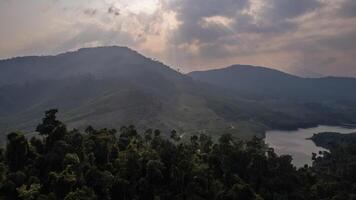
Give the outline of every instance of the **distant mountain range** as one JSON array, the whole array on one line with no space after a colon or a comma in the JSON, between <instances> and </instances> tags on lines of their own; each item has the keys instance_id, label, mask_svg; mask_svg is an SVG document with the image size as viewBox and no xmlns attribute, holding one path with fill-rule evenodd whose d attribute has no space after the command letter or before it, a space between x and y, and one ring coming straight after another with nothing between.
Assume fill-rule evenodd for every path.
<instances>
[{"instance_id":1,"label":"distant mountain range","mask_svg":"<svg viewBox=\"0 0 356 200\"><path fill-rule=\"evenodd\" d=\"M282 99L286 99L294 101L313 101L317 102L326 101L330 102L343 101L352 103L356 102L356 92L352 92L356 85L356 78L327 77L317 78L304 78L288 74L283 72L268 68L244 65L235 65L222 69L220 69L190 73L189 76L193 77L194 79L206 82L235 92L239 94L254 95Z\"/></svg>"},{"instance_id":2,"label":"distant mountain range","mask_svg":"<svg viewBox=\"0 0 356 200\"><path fill-rule=\"evenodd\" d=\"M119 128L124 125L135 124L139 129L158 128L167 133L174 128L181 134L202 133L212 134L231 133L243 138L248 138L255 134L262 135L267 128L294 128L302 126L310 126L321 123L327 124L356 123L356 94L352 92L356 86L356 79L331 77L314 79L310 78L303 78L266 68L236 65L224 69L196 72L184 75L173 70L164 64L145 57L127 47L109 47L87 48L54 56L36 56L15 58L0 61L0 133L4 135L16 128L28 131L33 130L45 110L58 107L62 119L72 127L81 128L91 125L98 128L105 127Z\"/></svg>"},{"instance_id":3,"label":"distant mountain range","mask_svg":"<svg viewBox=\"0 0 356 200\"><path fill-rule=\"evenodd\" d=\"M250 66L246 65L234 65L227 68L189 73L189 76L193 77L195 80L210 84L223 90L238 99L243 99L250 104L241 107L245 108L243 112L248 113L255 119L264 123L269 127L280 129L292 129L300 127L306 127L321 124L335 125L347 123L355 124L356 118L356 93L352 91L356 88L356 78L333 77L313 78L305 78L292 75L276 70L263 67Z\"/></svg>"}]
</instances>

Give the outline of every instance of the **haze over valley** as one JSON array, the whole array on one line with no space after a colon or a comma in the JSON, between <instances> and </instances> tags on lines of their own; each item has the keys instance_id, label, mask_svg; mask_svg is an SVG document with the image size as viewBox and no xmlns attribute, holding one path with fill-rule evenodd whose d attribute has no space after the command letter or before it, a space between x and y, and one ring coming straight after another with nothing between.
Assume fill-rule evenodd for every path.
<instances>
[{"instance_id":1,"label":"haze over valley","mask_svg":"<svg viewBox=\"0 0 356 200\"><path fill-rule=\"evenodd\" d=\"M242 65L235 65L217 70L200 71L182 74L159 62L146 57L126 47L109 47L87 48L52 56L35 56L14 58L0 61L1 97L0 102L1 132L5 133L15 128L23 130L33 130L44 110L52 108L60 109L60 117L72 127L83 128L87 126L119 128L126 124L135 124L139 129L158 128L166 131L177 130L179 134L186 134L203 132L213 134L232 133L242 138L249 138L256 134L262 137L266 129L291 129L314 126L319 124L338 125L355 123L356 103L356 94L351 92L356 86L356 79L339 77L303 78L268 68Z\"/></svg>"},{"instance_id":2,"label":"haze over valley","mask_svg":"<svg viewBox=\"0 0 356 200\"><path fill-rule=\"evenodd\" d=\"M40 0L0 0L0 200L268 200L356 200L356 0Z\"/></svg>"}]
</instances>

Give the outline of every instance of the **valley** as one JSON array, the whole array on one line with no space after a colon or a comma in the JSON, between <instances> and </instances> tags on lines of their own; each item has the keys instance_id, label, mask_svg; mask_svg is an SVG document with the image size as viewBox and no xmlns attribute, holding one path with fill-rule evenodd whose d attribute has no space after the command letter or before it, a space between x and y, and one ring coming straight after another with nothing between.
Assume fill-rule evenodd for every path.
<instances>
[{"instance_id":1,"label":"valley","mask_svg":"<svg viewBox=\"0 0 356 200\"><path fill-rule=\"evenodd\" d=\"M85 129L88 124L98 128L107 127L119 129L122 125L133 124L140 130L151 128L158 128L167 134L174 129L180 134L204 133L217 136L228 132L242 139L248 139L255 135L263 137L266 130L275 129L293 130L302 127L311 127L319 124L334 125L345 123L356 123L356 94L349 91L356 87L356 79L331 77L319 78L303 78L278 71L261 67L237 65L215 70L182 74L159 62L146 57L126 47L111 46L111 47L86 48L53 56L35 56L14 58L0 61L0 132L1 137L14 130L32 131L38 122L43 111L53 108L61 110L59 117L71 127Z\"/></svg>"}]
</instances>

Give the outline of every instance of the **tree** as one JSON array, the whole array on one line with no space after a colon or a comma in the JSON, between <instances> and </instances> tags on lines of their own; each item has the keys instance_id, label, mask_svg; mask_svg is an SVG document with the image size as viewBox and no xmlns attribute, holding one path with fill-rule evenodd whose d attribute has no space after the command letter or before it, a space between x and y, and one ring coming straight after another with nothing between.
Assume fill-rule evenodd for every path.
<instances>
[{"instance_id":1,"label":"tree","mask_svg":"<svg viewBox=\"0 0 356 200\"><path fill-rule=\"evenodd\" d=\"M28 143L23 133L19 132L14 132L9 134L8 134L7 138L8 140L6 150L6 159L10 170L13 171L22 170L24 167L26 163L28 154L28 150L29 148Z\"/></svg>"},{"instance_id":2,"label":"tree","mask_svg":"<svg viewBox=\"0 0 356 200\"><path fill-rule=\"evenodd\" d=\"M248 141L239 140L228 134L223 134L216 142L208 135L192 135L189 141L178 141L178 134L172 130L171 138L163 136L160 131L151 129L145 132L143 138L134 126L123 127L118 138L114 129L87 129L86 134L82 134L79 130L75 129L68 132L63 123L56 119L56 110L46 111L46 116L36 130L44 137L31 138L29 142L23 134L19 132L9 133L7 143L4 153L0 150L0 199L53 200L63 199L68 200L76 199L83 200L110 199L121 199L125 200L138 199L168 199L245 200L304 199L323 200L354 199L356 195L356 148L351 144L334 147L327 152L314 156L313 166L308 166L298 169L291 164L292 157L287 155L280 156L276 154L272 148L268 148L262 139L256 137Z\"/></svg>"},{"instance_id":3,"label":"tree","mask_svg":"<svg viewBox=\"0 0 356 200\"><path fill-rule=\"evenodd\" d=\"M89 171L85 174L85 178L87 185L93 189L100 199L108 199L110 196L109 191L110 193L110 188L112 187L114 179L113 175L108 171L102 171L95 167L90 168L92 169L87 170Z\"/></svg>"},{"instance_id":4,"label":"tree","mask_svg":"<svg viewBox=\"0 0 356 200\"><path fill-rule=\"evenodd\" d=\"M57 141L59 140L63 140L67 133L67 131L66 127L61 121L57 120L56 115L58 111L57 109L52 109L45 112L45 116L42 120L42 123L37 126L36 131L41 135L46 137L46 146L49 150L53 144Z\"/></svg>"},{"instance_id":5,"label":"tree","mask_svg":"<svg viewBox=\"0 0 356 200\"><path fill-rule=\"evenodd\" d=\"M70 192L71 192L76 182L76 177L74 173L67 168L61 172L60 173L52 172L49 175L50 182L51 188L50 186L51 189L58 197L63 198Z\"/></svg>"},{"instance_id":6,"label":"tree","mask_svg":"<svg viewBox=\"0 0 356 200\"><path fill-rule=\"evenodd\" d=\"M93 190L87 187L83 187L82 189L78 188L74 191L69 193L64 199L65 200L97 200L97 196L95 194Z\"/></svg>"},{"instance_id":7,"label":"tree","mask_svg":"<svg viewBox=\"0 0 356 200\"><path fill-rule=\"evenodd\" d=\"M173 141L178 142L180 139L180 137L178 133L174 130L171 131L171 136L170 136Z\"/></svg>"},{"instance_id":8,"label":"tree","mask_svg":"<svg viewBox=\"0 0 356 200\"><path fill-rule=\"evenodd\" d=\"M40 195L40 191L41 187L40 184L32 184L28 186L26 185L22 185L21 187L17 188L17 190L19 194L19 198L23 200L36 200L39 195Z\"/></svg>"},{"instance_id":9,"label":"tree","mask_svg":"<svg viewBox=\"0 0 356 200\"><path fill-rule=\"evenodd\" d=\"M226 199L237 200L255 200L256 198L256 197L255 193L254 193L252 188L246 184L237 183L232 186L232 187L227 193L225 197Z\"/></svg>"}]
</instances>

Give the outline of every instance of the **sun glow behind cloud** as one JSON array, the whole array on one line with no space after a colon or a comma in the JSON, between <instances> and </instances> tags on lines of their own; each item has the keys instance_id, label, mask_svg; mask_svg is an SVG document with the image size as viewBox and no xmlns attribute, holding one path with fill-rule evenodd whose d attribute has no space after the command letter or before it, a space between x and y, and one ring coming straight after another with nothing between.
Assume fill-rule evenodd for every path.
<instances>
[{"instance_id":1,"label":"sun glow behind cloud","mask_svg":"<svg viewBox=\"0 0 356 200\"><path fill-rule=\"evenodd\" d=\"M127 9L132 12L137 14L141 13L154 14L157 10L159 7L159 0L126 0Z\"/></svg>"}]
</instances>

